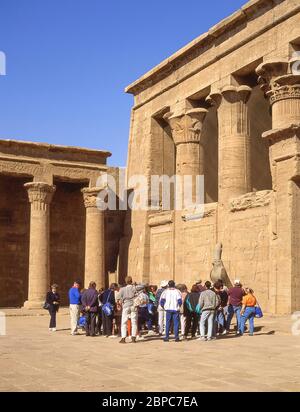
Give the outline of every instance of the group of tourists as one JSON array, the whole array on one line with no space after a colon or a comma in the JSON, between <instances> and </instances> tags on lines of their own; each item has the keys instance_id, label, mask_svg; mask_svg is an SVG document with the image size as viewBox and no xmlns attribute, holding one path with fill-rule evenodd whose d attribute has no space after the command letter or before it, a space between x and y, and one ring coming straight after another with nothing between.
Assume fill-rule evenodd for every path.
<instances>
[{"instance_id":1,"label":"group of tourists","mask_svg":"<svg viewBox=\"0 0 300 412\"><path fill-rule=\"evenodd\" d=\"M88 289L81 289L81 281L75 281L69 292L69 303L71 326L71 335L78 335L81 327L87 336L93 337L99 335L115 338L121 338L120 343L125 344L128 337L132 343L154 335L162 337L165 343L169 341L172 332L176 342L197 338L202 341L210 341L229 333L233 317L236 316L236 325L235 332L236 336L242 336L245 331L247 319L249 323L249 335L254 336L254 320L259 308L253 290L249 288L244 288L239 280L235 280L233 286L229 288L224 285L221 279L213 284L207 280L203 286L201 281L195 283L189 291L186 285L182 284L175 285L173 280L160 282L160 286L139 284L133 283L132 277L127 276L123 287L113 282L108 289L97 290L95 282L90 282ZM58 285L54 284L47 295L45 304L50 313L50 320L49 331L56 332L56 314L59 308L60 298L58 292Z\"/></svg>"}]
</instances>

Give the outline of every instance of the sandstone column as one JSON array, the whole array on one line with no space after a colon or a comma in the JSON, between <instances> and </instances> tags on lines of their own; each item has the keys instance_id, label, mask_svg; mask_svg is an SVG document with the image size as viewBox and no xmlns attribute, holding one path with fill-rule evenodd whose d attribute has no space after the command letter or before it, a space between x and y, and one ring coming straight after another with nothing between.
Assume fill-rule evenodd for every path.
<instances>
[{"instance_id":1,"label":"sandstone column","mask_svg":"<svg viewBox=\"0 0 300 412\"><path fill-rule=\"evenodd\" d=\"M229 199L251 191L250 149L250 138L248 112L247 102L250 96L251 88L245 85L239 86L227 86L222 88L222 90L211 94L208 98L209 102L216 105L218 110L219 135L218 164L218 201L220 206L226 205Z\"/></svg>"},{"instance_id":2,"label":"sandstone column","mask_svg":"<svg viewBox=\"0 0 300 412\"><path fill-rule=\"evenodd\" d=\"M49 220L50 204L56 187L46 183L40 182L31 182L24 185L28 192L29 200L31 204L30 231L29 271L29 283L28 300L24 304L24 308L41 308L45 300L46 294L49 288L50 277L49 272L49 234L50 224Z\"/></svg>"},{"instance_id":3,"label":"sandstone column","mask_svg":"<svg viewBox=\"0 0 300 412\"><path fill-rule=\"evenodd\" d=\"M207 110L203 108L196 108L194 109L185 109L178 113L168 113L163 117L169 124L171 129L172 137L176 147L176 186L175 190L176 206L172 223L173 245L173 250L172 257L174 264L174 271L173 275L177 282L184 282L184 259L183 236L182 236L184 224L182 220L182 209L188 208L199 202L196 197L197 191L197 176L204 175L204 156L201 138L201 134ZM178 188L178 181L182 183ZM187 176L190 181L187 183Z\"/></svg>"},{"instance_id":4,"label":"sandstone column","mask_svg":"<svg viewBox=\"0 0 300 412\"><path fill-rule=\"evenodd\" d=\"M93 188L86 188L82 189L86 211L86 230L85 253L85 287L87 288L90 281L95 281L98 289L105 286L105 247L104 240L105 236L104 229L104 210L101 209L101 199L97 197L99 193L103 189L97 187Z\"/></svg>"},{"instance_id":5,"label":"sandstone column","mask_svg":"<svg viewBox=\"0 0 300 412\"><path fill-rule=\"evenodd\" d=\"M186 111L180 114L167 113L164 118L169 124L172 132L172 136L176 147L176 176L191 176L192 180L192 199L195 200L196 194L196 177L200 175L204 175L204 154L201 139L201 133L207 110L203 108L194 108Z\"/></svg>"},{"instance_id":6,"label":"sandstone column","mask_svg":"<svg viewBox=\"0 0 300 412\"><path fill-rule=\"evenodd\" d=\"M300 73L293 73L293 61L280 59L262 63L256 70L259 76L259 82L272 108L272 130L265 132L262 137L269 141L269 152L272 175L273 195L270 224L271 235L270 239L269 292L269 299L271 303L271 311L277 313L289 313L300 309L300 252L299 245L300 223L300 164L299 160L300 146Z\"/></svg>"}]
</instances>

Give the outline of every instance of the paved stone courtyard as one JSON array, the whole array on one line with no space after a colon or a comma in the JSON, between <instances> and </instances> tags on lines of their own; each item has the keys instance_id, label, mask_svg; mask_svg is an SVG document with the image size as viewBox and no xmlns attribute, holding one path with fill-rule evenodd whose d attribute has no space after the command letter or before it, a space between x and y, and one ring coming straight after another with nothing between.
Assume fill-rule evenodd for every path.
<instances>
[{"instance_id":1,"label":"paved stone courtyard","mask_svg":"<svg viewBox=\"0 0 300 412\"><path fill-rule=\"evenodd\" d=\"M108 339L103 337L87 338L83 336L70 336L69 321L65 308L58 316L58 330L55 334L48 331L48 316L23 316L29 313L12 310L7 310L7 336L0 336L0 391L162 391L300 391L300 336L293 336L290 331L291 327L291 317L266 317L256 321L257 330L256 336L237 338L233 335L211 342L190 341L178 343L173 342L165 343L155 337L134 344L120 345L117 339Z\"/></svg>"}]
</instances>

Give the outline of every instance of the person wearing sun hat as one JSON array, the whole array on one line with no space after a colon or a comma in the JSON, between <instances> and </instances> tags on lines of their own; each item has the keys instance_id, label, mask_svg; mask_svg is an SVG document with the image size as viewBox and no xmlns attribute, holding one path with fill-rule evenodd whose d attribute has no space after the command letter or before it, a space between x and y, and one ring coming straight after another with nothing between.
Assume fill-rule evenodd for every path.
<instances>
[{"instance_id":1,"label":"person wearing sun hat","mask_svg":"<svg viewBox=\"0 0 300 412\"><path fill-rule=\"evenodd\" d=\"M241 318L242 301L245 294L245 292L242 287L242 285L239 279L234 280L234 286L230 288L229 287L228 294L228 316L226 324L226 329L227 333L229 333L230 325L234 314L236 315L237 325L236 334L238 335L240 334Z\"/></svg>"},{"instance_id":2,"label":"person wearing sun hat","mask_svg":"<svg viewBox=\"0 0 300 412\"><path fill-rule=\"evenodd\" d=\"M164 309L159 303L160 302L160 298L162 294L166 289L168 285L168 281L166 280L162 280L160 284L160 288L158 290L156 294L156 301L157 305L158 319L159 335L162 336L165 328L166 322L165 310Z\"/></svg>"}]
</instances>

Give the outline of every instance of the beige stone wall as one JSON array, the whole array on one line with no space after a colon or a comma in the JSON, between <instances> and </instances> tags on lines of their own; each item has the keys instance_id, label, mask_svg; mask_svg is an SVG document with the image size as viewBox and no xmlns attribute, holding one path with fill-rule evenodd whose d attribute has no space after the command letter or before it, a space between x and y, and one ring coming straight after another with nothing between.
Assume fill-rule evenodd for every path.
<instances>
[{"instance_id":1,"label":"beige stone wall","mask_svg":"<svg viewBox=\"0 0 300 412\"><path fill-rule=\"evenodd\" d=\"M240 279L244 285L253 288L260 303L266 312L272 312L269 293L272 280L270 277L270 268L269 261L271 241L270 234L270 203L272 199L272 195L271 191L255 192L251 196L246 195L232 201L233 206L228 217L228 224L223 242L223 261L232 282L236 279Z\"/></svg>"},{"instance_id":2,"label":"beige stone wall","mask_svg":"<svg viewBox=\"0 0 300 412\"><path fill-rule=\"evenodd\" d=\"M299 294L294 287L299 284L298 254L296 246L299 231L298 212L298 144L297 137L262 139L262 134L270 129L290 127L292 123L299 122L299 96L290 101L291 95L281 102L274 104L268 100L258 85L257 66L270 59L289 61L294 50L300 50L300 6L297 0L287 0L272 2L265 0L254 0L179 51L131 85L126 90L134 95L128 156L128 177L138 174L150 175L164 170L163 164L171 165L178 154L169 151L168 158L161 149L167 140L165 133L176 141L173 130L169 130L162 120L169 111L172 117L186 114L188 110L199 107L206 108L208 112L203 122L199 149L205 152L199 159L204 162L205 188L205 203L219 202L215 212L200 221L183 222L181 214L175 213L171 221L157 224L149 221L151 212L129 212L126 217L125 232L127 236L121 251L126 250L128 264L127 271L140 279L148 279L157 283L161 278L174 277L179 282L192 283L198 270L201 278L208 278L215 242L222 242L224 263L232 280L236 277L253 287L266 310L275 313L286 313L298 309L300 304ZM216 107L209 107L207 99L208 95ZM191 163L195 156L189 150Z\"/></svg>"},{"instance_id":3,"label":"beige stone wall","mask_svg":"<svg viewBox=\"0 0 300 412\"><path fill-rule=\"evenodd\" d=\"M175 229L174 220L174 212L170 213L165 212L154 216L149 219L150 228L150 248L151 252L150 263L150 284L158 284L163 279L175 278L177 283L185 283L189 288L197 280L210 280L210 276L215 246L217 242L217 222L216 218L217 204L209 205L209 213L206 213L202 219L194 221L185 221L181 219L180 223ZM232 282L236 279L240 279L244 285L252 287L255 291L259 300L266 311L271 312L271 307L269 303L269 292L271 284L269 261L270 247L270 213L271 191L265 191L232 200L232 210L227 214L226 236L223 240L223 261L228 274Z\"/></svg>"},{"instance_id":4,"label":"beige stone wall","mask_svg":"<svg viewBox=\"0 0 300 412\"><path fill-rule=\"evenodd\" d=\"M199 221L182 222L179 229L177 231L177 238L178 238L176 254L176 281L180 283L184 283L190 286L200 279L203 280L210 280L209 275L211 269L213 254L216 242L216 218L215 209L213 209L213 213L209 216L205 216Z\"/></svg>"}]
</instances>

